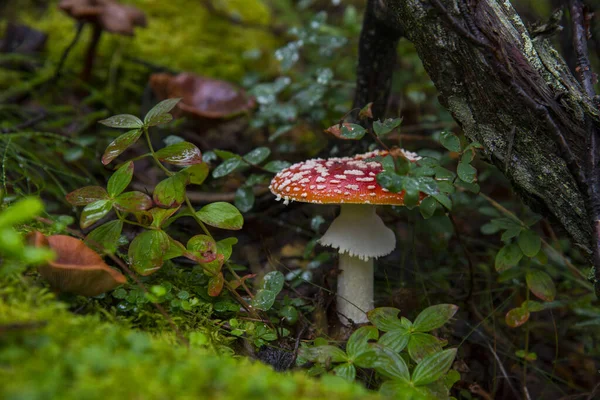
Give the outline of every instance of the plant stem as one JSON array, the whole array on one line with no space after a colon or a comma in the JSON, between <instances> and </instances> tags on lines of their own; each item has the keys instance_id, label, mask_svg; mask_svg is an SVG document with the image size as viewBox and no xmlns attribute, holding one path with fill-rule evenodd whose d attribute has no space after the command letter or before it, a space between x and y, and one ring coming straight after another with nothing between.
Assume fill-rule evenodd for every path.
<instances>
[{"instance_id":1,"label":"plant stem","mask_svg":"<svg viewBox=\"0 0 600 400\"><path fill-rule=\"evenodd\" d=\"M158 167L164 171L167 176L172 176L173 172L169 171L162 163L158 158L156 155L152 145L147 127L143 128L144 135L146 139L148 147L153 158Z\"/></svg>"},{"instance_id":2,"label":"plant stem","mask_svg":"<svg viewBox=\"0 0 600 400\"><path fill-rule=\"evenodd\" d=\"M207 236L213 238L211 234L204 223L203 222L196 214L196 212L191 203L186 193L185 197L185 201L188 209L191 213L191 215L196 221L201 228Z\"/></svg>"}]
</instances>

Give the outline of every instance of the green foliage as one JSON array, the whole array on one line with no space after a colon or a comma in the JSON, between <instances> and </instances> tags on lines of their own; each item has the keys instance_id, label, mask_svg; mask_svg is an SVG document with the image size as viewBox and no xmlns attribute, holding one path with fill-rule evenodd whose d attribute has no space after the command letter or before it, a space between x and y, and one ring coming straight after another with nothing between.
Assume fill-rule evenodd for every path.
<instances>
[{"instance_id":1,"label":"green foliage","mask_svg":"<svg viewBox=\"0 0 600 400\"><path fill-rule=\"evenodd\" d=\"M63 303L59 303L46 291L24 285L15 280L4 280L0 283L0 326L4 332L0 339L0 398L19 398L104 399L108 398L123 399L138 397L150 399L166 398L203 397L208 393L220 399L262 399L266 397L307 399L330 397L338 399L362 399L375 398L359 386L328 377L318 381L307 377L302 373L282 375L259 363L215 354L211 344L211 337L202 331L191 332L188 336L191 345L189 349L176 343L173 336L165 333L156 337L113 323L103 322L98 315L79 316L71 314Z\"/></svg>"},{"instance_id":2,"label":"green foliage","mask_svg":"<svg viewBox=\"0 0 600 400\"><path fill-rule=\"evenodd\" d=\"M428 399L440 399L449 398L448 391L455 381L445 386L446 376L455 358L457 349L442 349L446 342L432 335L424 333L440 328L454 316L459 307L449 304L441 304L426 308L416 318L414 323L403 317L397 317L400 310L388 307L378 308L368 312L368 319L375 325L358 328L348 339L345 352L338 347L326 344L303 348L302 358L316 362L323 371L334 365L332 370L334 374L350 381L356 379L357 367L375 369L385 380L381 387L381 394L403 399L419 398ZM406 360L402 352L406 350L410 359ZM409 365L415 363L411 374ZM379 331L385 332L381 337Z\"/></svg>"}]
</instances>

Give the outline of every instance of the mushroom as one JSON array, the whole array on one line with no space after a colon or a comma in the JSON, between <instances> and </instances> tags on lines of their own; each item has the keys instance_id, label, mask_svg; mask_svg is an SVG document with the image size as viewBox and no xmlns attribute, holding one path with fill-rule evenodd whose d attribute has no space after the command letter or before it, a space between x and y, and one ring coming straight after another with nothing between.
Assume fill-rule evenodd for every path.
<instances>
[{"instance_id":1,"label":"mushroom","mask_svg":"<svg viewBox=\"0 0 600 400\"><path fill-rule=\"evenodd\" d=\"M182 98L177 107L182 113L196 119L227 119L249 111L256 105L254 98L248 96L244 90L228 82L204 77L189 73L182 73L175 75L164 73L156 73L151 76L149 84L155 94L159 99L176 98Z\"/></svg>"},{"instance_id":2,"label":"mushroom","mask_svg":"<svg viewBox=\"0 0 600 400\"><path fill-rule=\"evenodd\" d=\"M308 160L293 165L279 172L273 179L270 186L271 192L277 196L277 200L284 199L285 204L295 201L324 204L341 204L340 214L333 222L319 242L322 245L337 248L340 255L339 266L341 273L338 278L337 293L337 311L346 321L342 320L343 324L368 322L366 313L374 307L374 283L373 260L391 253L396 245L395 233L385 226L382 220L376 213L376 205L403 205L404 192L393 193L377 184L376 175L383 170L382 164L369 158L388 155L386 151L375 151L353 157ZM402 150L403 154L412 162L420 158L414 153Z\"/></svg>"},{"instance_id":3,"label":"mushroom","mask_svg":"<svg viewBox=\"0 0 600 400\"><path fill-rule=\"evenodd\" d=\"M56 254L56 259L38 267L38 272L47 281L53 290L63 293L71 293L89 297L96 296L111 290L127 282L124 275L108 266L96 252L88 247L84 242L76 238L64 235L54 235L46 237L41 232L32 232L29 237L30 243L37 247L50 247Z\"/></svg>"},{"instance_id":4,"label":"mushroom","mask_svg":"<svg viewBox=\"0 0 600 400\"><path fill-rule=\"evenodd\" d=\"M91 72L95 57L98 44L103 30L113 33L129 36L133 36L135 26L146 27L146 18L144 13L135 7L127 5L123 5L113 0L61 0L58 7L70 16L81 23L90 23L93 28L92 38L86 54L84 69L82 73L82 79L88 81L91 76Z\"/></svg>"}]
</instances>

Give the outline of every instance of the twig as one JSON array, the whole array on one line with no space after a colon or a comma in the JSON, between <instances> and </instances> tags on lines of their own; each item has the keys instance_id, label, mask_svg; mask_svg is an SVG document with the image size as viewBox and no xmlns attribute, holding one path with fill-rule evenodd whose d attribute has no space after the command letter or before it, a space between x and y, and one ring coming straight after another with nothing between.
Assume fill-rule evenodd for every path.
<instances>
[{"instance_id":1,"label":"twig","mask_svg":"<svg viewBox=\"0 0 600 400\"><path fill-rule=\"evenodd\" d=\"M81 35L84 24L82 22L78 22L76 26L76 33L73 39L65 49L62 54L55 71L54 75L50 81L51 83L60 77L61 71L66 60L71 51L78 41Z\"/></svg>"}]
</instances>

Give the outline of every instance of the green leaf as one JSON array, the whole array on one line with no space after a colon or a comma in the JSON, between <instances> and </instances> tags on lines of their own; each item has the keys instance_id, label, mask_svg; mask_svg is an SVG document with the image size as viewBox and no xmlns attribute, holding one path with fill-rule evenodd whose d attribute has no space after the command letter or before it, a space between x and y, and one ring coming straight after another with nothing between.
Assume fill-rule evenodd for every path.
<instances>
[{"instance_id":1,"label":"green leaf","mask_svg":"<svg viewBox=\"0 0 600 400\"><path fill-rule=\"evenodd\" d=\"M165 118L165 114L171 111L177 104L182 98L173 98L164 100L155 105L146 115L144 119L144 124L148 126L153 126L168 122L172 119L172 116L166 117Z\"/></svg>"},{"instance_id":2,"label":"green leaf","mask_svg":"<svg viewBox=\"0 0 600 400\"><path fill-rule=\"evenodd\" d=\"M340 137L346 139L354 140L358 140L365 136L367 131L361 126L357 124L348 123L344 123L341 128Z\"/></svg>"},{"instance_id":3,"label":"green leaf","mask_svg":"<svg viewBox=\"0 0 600 400\"><path fill-rule=\"evenodd\" d=\"M108 199L108 194L105 189L99 186L88 186L75 190L66 195L66 199L71 205L78 206L87 205L93 202L100 200L104 200Z\"/></svg>"},{"instance_id":4,"label":"green leaf","mask_svg":"<svg viewBox=\"0 0 600 400\"><path fill-rule=\"evenodd\" d=\"M402 379L406 380L410 379L409 369L404 359L399 354L399 353L387 348L376 345L374 348L378 350L379 359L374 368L382 375L392 379Z\"/></svg>"},{"instance_id":5,"label":"green leaf","mask_svg":"<svg viewBox=\"0 0 600 400\"><path fill-rule=\"evenodd\" d=\"M185 251L185 247L179 242L169 237L169 246L167 250L164 255L164 260L169 260L178 257L183 256L183 255Z\"/></svg>"},{"instance_id":6,"label":"green leaf","mask_svg":"<svg viewBox=\"0 0 600 400\"><path fill-rule=\"evenodd\" d=\"M374 368L377 366L381 365L381 356L380 351L371 347L362 352L353 359L352 363L356 366L363 368Z\"/></svg>"},{"instance_id":7,"label":"green leaf","mask_svg":"<svg viewBox=\"0 0 600 400\"><path fill-rule=\"evenodd\" d=\"M127 128L134 129L134 128L138 129L143 127L143 122L137 117L133 115L127 114L119 114L121 115L116 115L100 121L98 122L106 126L114 128Z\"/></svg>"},{"instance_id":8,"label":"green leaf","mask_svg":"<svg viewBox=\"0 0 600 400\"><path fill-rule=\"evenodd\" d=\"M234 245L238 243L238 239L234 237L230 237L219 241L216 243L217 247L217 250L219 254L223 255L224 259L224 262L228 261L232 253L233 247Z\"/></svg>"},{"instance_id":9,"label":"green leaf","mask_svg":"<svg viewBox=\"0 0 600 400\"><path fill-rule=\"evenodd\" d=\"M350 337L347 343L346 348L346 352L349 358L353 359L357 357L362 353L369 350L369 340L377 340L379 336L379 333L377 328L373 326L365 326L357 329Z\"/></svg>"},{"instance_id":10,"label":"green leaf","mask_svg":"<svg viewBox=\"0 0 600 400\"><path fill-rule=\"evenodd\" d=\"M186 168L179 172L181 174L188 174L188 179L190 184L201 185L207 178L209 173L209 169L208 164L204 163L196 164Z\"/></svg>"},{"instance_id":11,"label":"green leaf","mask_svg":"<svg viewBox=\"0 0 600 400\"><path fill-rule=\"evenodd\" d=\"M275 161L271 161L266 164L265 164L263 168L270 172L275 173L277 173L282 170L291 166L291 163L290 163L286 161L277 160L273 160Z\"/></svg>"},{"instance_id":12,"label":"green leaf","mask_svg":"<svg viewBox=\"0 0 600 400\"><path fill-rule=\"evenodd\" d=\"M262 289L258 290L256 294L252 300L252 306L257 309L267 311L272 307L275 301L276 297L278 293L270 290Z\"/></svg>"},{"instance_id":13,"label":"green leaf","mask_svg":"<svg viewBox=\"0 0 600 400\"><path fill-rule=\"evenodd\" d=\"M541 247L541 239L537 233L529 229L522 231L519 235L518 240L518 244L522 251L525 256L529 257L533 257L540 251Z\"/></svg>"},{"instance_id":14,"label":"green leaf","mask_svg":"<svg viewBox=\"0 0 600 400\"><path fill-rule=\"evenodd\" d=\"M398 329L390 331L381 336L378 343L398 353L402 351L408 345L411 335L407 329L402 328L398 328Z\"/></svg>"},{"instance_id":15,"label":"green leaf","mask_svg":"<svg viewBox=\"0 0 600 400\"><path fill-rule=\"evenodd\" d=\"M152 200L149 196L144 193L137 191L133 191L120 194L114 200L114 207L120 211L131 212L137 212L147 210L151 208L153 204Z\"/></svg>"},{"instance_id":16,"label":"green leaf","mask_svg":"<svg viewBox=\"0 0 600 400\"><path fill-rule=\"evenodd\" d=\"M403 179L404 178L391 171L385 170L377 174L376 179L378 184L392 192L395 193L402 191L403 187Z\"/></svg>"},{"instance_id":17,"label":"green leaf","mask_svg":"<svg viewBox=\"0 0 600 400\"><path fill-rule=\"evenodd\" d=\"M403 199L405 207L409 209L413 209L415 207L419 204L420 194L418 190L415 190L411 189L409 190L405 190L404 197Z\"/></svg>"},{"instance_id":18,"label":"green leaf","mask_svg":"<svg viewBox=\"0 0 600 400\"><path fill-rule=\"evenodd\" d=\"M148 211L152 218L151 227L158 228L162 227L163 223L176 212L180 209L177 207L169 209L165 209L156 207Z\"/></svg>"},{"instance_id":19,"label":"green leaf","mask_svg":"<svg viewBox=\"0 0 600 400\"><path fill-rule=\"evenodd\" d=\"M502 235L501 238L502 241L506 242L520 234L522 230L522 227L519 226L517 227L507 229Z\"/></svg>"},{"instance_id":20,"label":"green leaf","mask_svg":"<svg viewBox=\"0 0 600 400\"><path fill-rule=\"evenodd\" d=\"M386 398L400 400L438 400L447 397L441 397L427 388L428 387L416 387L411 383L404 379L395 379L384 382L381 386L379 391L380 395Z\"/></svg>"},{"instance_id":21,"label":"green leaf","mask_svg":"<svg viewBox=\"0 0 600 400\"><path fill-rule=\"evenodd\" d=\"M454 152L460 152L461 150L460 139L453 133L449 131L444 131L440 133L440 143L448 150Z\"/></svg>"},{"instance_id":22,"label":"green leaf","mask_svg":"<svg viewBox=\"0 0 600 400\"><path fill-rule=\"evenodd\" d=\"M179 166L189 166L203 163L201 151L192 143L183 141L176 143L158 150L155 154L161 161Z\"/></svg>"},{"instance_id":23,"label":"green leaf","mask_svg":"<svg viewBox=\"0 0 600 400\"><path fill-rule=\"evenodd\" d=\"M432 197L448 210L452 211L452 201L450 197L444 194L438 193L440 194L436 194L432 195Z\"/></svg>"},{"instance_id":24,"label":"green leaf","mask_svg":"<svg viewBox=\"0 0 600 400\"><path fill-rule=\"evenodd\" d=\"M378 120L373 122L373 129L377 136L381 137L387 135L401 124L403 118L398 118L394 119L388 118L382 122Z\"/></svg>"},{"instance_id":25,"label":"green leaf","mask_svg":"<svg viewBox=\"0 0 600 400\"><path fill-rule=\"evenodd\" d=\"M243 217L237 208L229 203L223 202L217 202L206 205L196 212L197 217L205 223L211 226L223 229L234 230L238 230L242 228L243 224Z\"/></svg>"},{"instance_id":26,"label":"green leaf","mask_svg":"<svg viewBox=\"0 0 600 400\"><path fill-rule=\"evenodd\" d=\"M356 369L353 364L345 363L337 366L333 369L333 372L338 376L348 381L354 381L356 374Z\"/></svg>"},{"instance_id":27,"label":"green leaf","mask_svg":"<svg viewBox=\"0 0 600 400\"><path fill-rule=\"evenodd\" d=\"M408 173L411 169L411 161L410 161L405 157L398 157L394 159L395 161L395 172L400 175L404 175ZM416 167L413 171L413 176L417 176L425 168Z\"/></svg>"},{"instance_id":28,"label":"green leaf","mask_svg":"<svg viewBox=\"0 0 600 400\"><path fill-rule=\"evenodd\" d=\"M109 164L112 161L138 140L142 133L142 129L134 129L123 134L118 137L108 145L102 157L102 163L105 165Z\"/></svg>"},{"instance_id":29,"label":"green leaf","mask_svg":"<svg viewBox=\"0 0 600 400\"><path fill-rule=\"evenodd\" d=\"M125 164L115 171L108 181L107 189L109 196L113 197L113 198L121 194L130 183L132 179L134 170L134 163L130 161Z\"/></svg>"},{"instance_id":30,"label":"green leaf","mask_svg":"<svg viewBox=\"0 0 600 400\"><path fill-rule=\"evenodd\" d=\"M368 320L372 323L379 329L385 332L392 331L403 327L398 317L400 310L396 308L388 307L380 307L372 310L367 313Z\"/></svg>"},{"instance_id":31,"label":"green leaf","mask_svg":"<svg viewBox=\"0 0 600 400\"><path fill-rule=\"evenodd\" d=\"M171 208L179 206L184 202L186 193L185 189L188 178L187 174L178 173L165 179L157 184L153 193L153 200L158 205L165 208Z\"/></svg>"},{"instance_id":32,"label":"green leaf","mask_svg":"<svg viewBox=\"0 0 600 400\"><path fill-rule=\"evenodd\" d=\"M0 212L0 228L11 227L28 221L38 215L44 210L44 206L41 200L36 197L25 197L15 202L2 212Z\"/></svg>"},{"instance_id":33,"label":"green leaf","mask_svg":"<svg viewBox=\"0 0 600 400\"><path fill-rule=\"evenodd\" d=\"M476 194L480 192L480 188L479 184L475 183L469 183L459 179L455 183L456 186L459 187Z\"/></svg>"},{"instance_id":34,"label":"green leaf","mask_svg":"<svg viewBox=\"0 0 600 400\"><path fill-rule=\"evenodd\" d=\"M464 152L461 157L461 162L466 163L470 163L473 161L475 154L476 153L472 150L468 150Z\"/></svg>"},{"instance_id":35,"label":"green leaf","mask_svg":"<svg viewBox=\"0 0 600 400\"><path fill-rule=\"evenodd\" d=\"M499 227L491 223L487 223L483 225L480 228L481 233L485 235L491 235L497 233L500 229Z\"/></svg>"},{"instance_id":36,"label":"green leaf","mask_svg":"<svg viewBox=\"0 0 600 400\"><path fill-rule=\"evenodd\" d=\"M442 193L450 194L455 192L456 189L452 183L448 181L439 181L437 182L438 186L438 190Z\"/></svg>"},{"instance_id":37,"label":"green leaf","mask_svg":"<svg viewBox=\"0 0 600 400\"><path fill-rule=\"evenodd\" d=\"M415 368L412 375L412 381L414 385L419 386L427 385L440 379L450 368L456 356L457 349L449 349L430 355L421 361Z\"/></svg>"},{"instance_id":38,"label":"green leaf","mask_svg":"<svg viewBox=\"0 0 600 400\"><path fill-rule=\"evenodd\" d=\"M500 249L495 258L495 268L497 272L502 272L513 267L517 265L523 256L523 254L519 246L514 243L506 245Z\"/></svg>"},{"instance_id":39,"label":"green leaf","mask_svg":"<svg viewBox=\"0 0 600 400\"><path fill-rule=\"evenodd\" d=\"M347 361L347 356L344 351L339 348L335 346L327 345L322 345L314 347L310 348L305 348L301 350L301 356L309 360L324 364L329 363L336 363L343 362Z\"/></svg>"},{"instance_id":40,"label":"green leaf","mask_svg":"<svg viewBox=\"0 0 600 400\"><path fill-rule=\"evenodd\" d=\"M439 166L438 166L434 168L435 172L435 177L437 180L452 181L453 181L456 175L455 173L443 167Z\"/></svg>"},{"instance_id":41,"label":"green leaf","mask_svg":"<svg viewBox=\"0 0 600 400\"><path fill-rule=\"evenodd\" d=\"M255 200L254 192L252 187L244 186L240 186L236 191L234 201L236 207L242 212L247 212L251 210L254 204Z\"/></svg>"},{"instance_id":42,"label":"green leaf","mask_svg":"<svg viewBox=\"0 0 600 400\"><path fill-rule=\"evenodd\" d=\"M187 243L186 248L189 254L186 254L186 257L194 260L198 262L206 262L206 258L212 258L216 257L217 251L217 245L213 238L207 235L194 235Z\"/></svg>"},{"instance_id":43,"label":"green leaf","mask_svg":"<svg viewBox=\"0 0 600 400\"><path fill-rule=\"evenodd\" d=\"M413 323L414 330L422 332L428 332L442 326L452 318L458 310L458 306L451 304L440 304L438 305L431 306L425 309L418 315Z\"/></svg>"},{"instance_id":44,"label":"green leaf","mask_svg":"<svg viewBox=\"0 0 600 400\"><path fill-rule=\"evenodd\" d=\"M118 241L122 232L123 224L122 220L114 220L101 225L90 232L86 237L84 241L86 245L101 254L112 254L118 249Z\"/></svg>"},{"instance_id":45,"label":"green leaf","mask_svg":"<svg viewBox=\"0 0 600 400\"><path fill-rule=\"evenodd\" d=\"M432 197L428 197L424 199L423 199L420 204L419 206L419 210L423 218L427 219L433 216L437 207L437 203L435 199Z\"/></svg>"},{"instance_id":46,"label":"green leaf","mask_svg":"<svg viewBox=\"0 0 600 400\"><path fill-rule=\"evenodd\" d=\"M471 164L460 162L457 167L457 173L460 179L467 183L474 183L476 179L476 175L477 171Z\"/></svg>"},{"instance_id":47,"label":"green leaf","mask_svg":"<svg viewBox=\"0 0 600 400\"><path fill-rule=\"evenodd\" d=\"M225 176L231 173L239 167L241 163L241 158L237 157L233 157L226 160L214 169L212 173L213 178L220 178Z\"/></svg>"},{"instance_id":48,"label":"green leaf","mask_svg":"<svg viewBox=\"0 0 600 400\"><path fill-rule=\"evenodd\" d=\"M80 217L80 227L83 229L87 228L105 216L111 210L113 205L112 200L107 199L105 200L98 200L91 203L86 206L83 210Z\"/></svg>"},{"instance_id":49,"label":"green leaf","mask_svg":"<svg viewBox=\"0 0 600 400\"><path fill-rule=\"evenodd\" d=\"M264 276L262 285L263 289L272 291L278 293L282 290L284 285L285 279L284 275L278 271L271 271Z\"/></svg>"},{"instance_id":50,"label":"green leaf","mask_svg":"<svg viewBox=\"0 0 600 400\"><path fill-rule=\"evenodd\" d=\"M520 307L509 310L505 316L505 320L508 326L515 328L524 324L530 318L530 313L528 309L524 307Z\"/></svg>"},{"instance_id":51,"label":"green leaf","mask_svg":"<svg viewBox=\"0 0 600 400\"><path fill-rule=\"evenodd\" d=\"M418 363L426 357L430 355L438 352L442 350L442 346L439 339L429 334L423 333L413 333L410 337L407 347L408 352L412 360Z\"/></svg>"},{"instance_id":52,"label":"green leaf","mask_svg":"<svg viewBox=\"0 0 600 400\"><path fill-rule=\"evenodd\" d=\"M281 272L277 271L272 271L265 275L262 285L262 289L258 291L251 304L256 308L265 311L269 310L273 305L276 297L282 289L284 284L285 278Z\"/></svg>"},{"instance_id":53,"label":"green leaf","mask_svg":"<svg viewBox=\"0 0 600 400\"><path fill-rule=\"evenodd\" d=\"M265 147L260 147L251 151L245 155L243 156L244 160L251 164L256 165L260 164L261 163L268 158L271 152L269 148Z\"/></svg>"},{"instance_id":54,"label":"green leaf","mask_svg":"<svg viewBox=\"0 0 600 400\"><path fill-rule=\"evenodd\" d=\"M409 177L410 179L405 179L405 188L408 190L409 187L407 186L409 182L415 185L413 188L428 195L433 195L439 192L438 188L438 184L436 180L430 177L426 177Z\"/></svg>"},{"instance_id":55,"label":"green leaf","mask_svg":"<svg viewBox=\"0 0 600 400\"><path fill-rule=\"evenodd\" d=\"M221 272L214 276L213 276L209 279L208 288L208 292L209 296L214 297L219 296L223 288L225 280L223 275L222 272Z\"/></svg>"},{"instance_id":56,"label":"green leaf","mask_svg":"<svg viewBox=\"0 0 600 400\"><path fill-rule=\"evenodd\" d=\"M545 301L554 301L556 294L556 288L554 283L551 277L545 272L537 270L529 270L526 275L526 282L528 287L535 296Z\"/></svg>"},{"instance_id":57,"label":"green leaf","mask_svg":"<svg viewBox=\"0 0 600 400\"><path fill-rule=\"evenodd\" d=\"M160 230L147 230L136 236L129 246L128 255L130 264L137 273L144 276L152 274L162 267L164 259L164 255L170 246L169 236L164 232Z\"/></svg>"}]
</instances>

